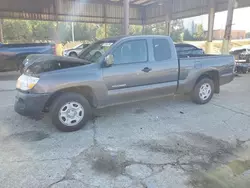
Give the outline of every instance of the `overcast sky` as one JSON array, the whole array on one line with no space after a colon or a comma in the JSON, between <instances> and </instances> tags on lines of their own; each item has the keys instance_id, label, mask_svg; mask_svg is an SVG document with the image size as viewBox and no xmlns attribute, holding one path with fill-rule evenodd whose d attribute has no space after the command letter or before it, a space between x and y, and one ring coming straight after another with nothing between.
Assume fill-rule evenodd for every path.
<instances>
[{"instance_id":1,"label":"overcast sky","mask_svg":"<svg viewBox=\"0 0 250 188\"><path fill-rule=\"evenodd\" d=\"M236 9L234 13L233 25L233 29L240 30L245 30L249 32L250 32L250 7L246 8ZM203 24L205 30L207 30L208 24L208 15L202 15L204 16L200 16L192 18L184 19L184 22L185 28L189 28L191 27L190 25L192 22L193 19L196 24ZM225 25L227 16L227 11L223 12L216 13L215 18L215 22L214 29L225 29Z\"/></svg>"}]
</instances>

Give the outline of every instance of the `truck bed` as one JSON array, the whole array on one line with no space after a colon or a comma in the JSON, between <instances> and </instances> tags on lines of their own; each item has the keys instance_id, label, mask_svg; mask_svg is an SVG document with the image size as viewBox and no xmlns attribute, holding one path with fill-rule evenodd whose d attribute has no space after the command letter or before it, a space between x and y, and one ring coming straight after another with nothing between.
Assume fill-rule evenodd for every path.
<instances>
[{"instance_id":1,"label":"truck bed","mask_svg":"<svg viewBox=\"0 0 250 188\"><path fill-rule=\"evenodd\" d=\"M219 71L219 85L222 85L228 83L231 78L232 78L234 74L234 70L233 72L235 66L234 59L231 55L211 55L205 54L203 55L199 55L191 57L181 58L179 58L179 75L178 92L183 93L185 93L191 91L193 87L193 84L191 80L198 75L201 75L202 73L207 71L207 70L212 68L212 70Z\"/></svg>"}]
</instances>

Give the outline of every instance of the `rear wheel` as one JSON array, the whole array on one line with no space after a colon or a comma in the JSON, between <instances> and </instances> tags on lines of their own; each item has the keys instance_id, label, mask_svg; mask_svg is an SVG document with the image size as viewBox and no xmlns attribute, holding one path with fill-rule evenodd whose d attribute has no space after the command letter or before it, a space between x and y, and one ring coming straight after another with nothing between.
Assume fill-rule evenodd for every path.
<instances>
[{"instance_id":1,"label":"rear wheel","mask_svg":"<svg viewBox=\"0 0 250 188\"><path fill-rule=\"evenodd\" d=\"M89 104L89 103L85 97L79 94L75 93L65 93L57 98L54 102L52 106L50 111L52 120L52 123L60 130L66 132L76 131L82 128L87 122L91 116L91 108Z\"/></svg>"},{"instance_id":2,"label":"rear wheel","mask_svg":"<svg viewBox=\"0 0 250 188\"><path fill-rule=\"evenodd\" d=\"M248 57L246 61L246 63L250 63L250 57Z\"/></svg>"},{"instance_id":3,"label":"rear wheel","mask_svg":"<svg viewBox=\"0 0 250 188\"><path fill-rule=\"evenodd\" d=\"M193 90L191 95L192 99L193 102L199 104L205 104L209 102L212 98L214 93L214 81L209 78L202 78L202 79L198 81Z\"/></svg>"},{"instance_id":4,"label":"rear wheel","mask_svg":"<svg viewBox=\"0 0 250 188\"><path fill-rule=\"evenodd\" d=\"M248 73L248 68L242 68L242 73L244 74Z\"/></svg>"}]
</instances>

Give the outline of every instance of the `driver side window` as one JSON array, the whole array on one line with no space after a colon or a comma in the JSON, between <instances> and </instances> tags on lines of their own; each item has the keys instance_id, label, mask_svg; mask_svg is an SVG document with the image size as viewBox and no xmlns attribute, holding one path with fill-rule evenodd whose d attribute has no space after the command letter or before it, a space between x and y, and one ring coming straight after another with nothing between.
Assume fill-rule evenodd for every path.
<instances>
[{"instance_id":1,"label":"driver side window","mask_svg":"<svg viewBox=\"0 0 250 188\"><path fill-rule=\"evenodd\" d=\"M142 62L146 62L148 58L147 49L147 45L146 40L137 40L135 41L131 41L125 42L119 46L118 47L113 53L114 59L114 64L134 63Z\"/></svg>"}]
</instances>

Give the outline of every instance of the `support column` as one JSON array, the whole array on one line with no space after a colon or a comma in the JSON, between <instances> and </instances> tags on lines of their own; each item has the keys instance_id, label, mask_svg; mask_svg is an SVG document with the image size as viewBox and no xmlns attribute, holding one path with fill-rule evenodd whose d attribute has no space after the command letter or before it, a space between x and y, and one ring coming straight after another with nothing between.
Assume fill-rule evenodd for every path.
<instances>
[{"instance_id":1,"label":"support column","mask_svg":"<svg viewBox=\"0 0 250 188\"><path fill-rule=\"evenodd\" d=\"M236 0L229 0L228 5L228 12L227 17L226 28L225 30L223 42L221 52L223 54L229 54L229 47L231 39L231 34L233 18L234 9L236 5Z\"/></svg>"},{"instance_id":2,"label":"support column","mask_svg":"<svg viewBox=\"0 0 250 188\"><path fill-rule=\"evenodd\" d=\"M3 43L4 42L3 35L3 21L4 20L0 19L0 43Z\"/></svg>"},{"instance_id":3,"label":"support column","mask_svg":"<svg viewBox=\"0 0 250 188\"><path fill-rule=\"evenodd\" d=\"M55 37L54 41L55 39L56 50L56 54L54 55L61 56L63 55L63 46L60 40L60 32L59 23L60 22L56 21L56 26Z\"/></svg>"},{"instance_id":4,"label":"support column","mask_svg":"<svg viewBox=\"0 0 250 188\"><path fill-rule=\"evenodd\" d=\"M166 16L165 17L165 34L169 36L171 35L171 24L172 14L173 4L173 0L171 1L167 1L169 2L165 3Z\"/></svg>"},{"instance_id":5,"label":"support column","mask_svg":"<svg viewBox=\"0 0 250 188\"><path fill-rule=\"evenodd\" d=\"M107 24L105 22L104 27L104 35L106 39L107 37Z\"/></svg>"},{"instance_id":6,"label":"support column","mask_svg":"<svg viewBox=\"0 0 250 188\"><path fill-rule=\"evenodd\" d=\"M71 27L72 31L72 41L75 42L75 38L74 27L74 22L72 22L72 29Z\"/></svg>"},{"instance_id":7,"label":"support column","mask_svg":"<svg viewBox=\"0 0 250 188\"><path fill-rule=\"evenodd\" d=\"M53 5L56 21L56 29L54 38L56 46L56 54L54 55L61 56L63 55L63 48L62 44L60 40L60 32L59 28L58 13L58 3L57 5L58 1L56 0L53 1Z\"/></svg>"},{"instance_id":8,"label":"support column","mask_svg":"<svg viewBox=\"0 0 250 188\"><path fill-rule=\"evenodd\" d=\"M146 13L145 7L141 7L141 18L142 30L142 34L145 34L145 27Z\"/></svg>"},{"instance_id":9,"label":"support column","mask_svg":"<svg viewBox=\"0 0 250 188\"><path fill-rule=\"evenodd\" d=\"M106 13L107 15L106 10L106 5L105 4L101 5L103 6L103 16L104 30L104 37L107 38L107 29L106 16L107 16Z\"/></svg>"},{"instance_id":10,"label":"support column","mask_svg":"<svg viewBox=\"0 0 250 188\"><path fill-rule=\"evenodd\" d=\"M123 26L124 30L124 34L126 35L129 35L129 17L130 19L129 10L129 0L123 0L124 2L124 6L123 4L124 8L124 28Z\"/></svg>"},{"instance_id":11,"label":"support column","mask_svg":"<svg viewBox=\"0 0 250 188\"><path fill-rule=\"evenodd\" d=\"M142 33L141 31L142 35L145 35L145 24L143 24L142 27Z\"/></svg>"},{"instance_id":12,"label":"support column","mask_svg":"<svg viewBox=\"0 0 250 188\"><path fill-rule=\"evenodd\" d=\"M214 27L215 11L215 0L210 0L209 5L209 15L208 28L208 32L206 46L206 53L213 53L213 33Z\"/></svg>"},{"instance_id":13,"label":"support column","mask_svg":"<svg viewBox=\"0 0 250 188\"><path fill-rule=\"evenodd\" d=\"M170 36L171 30L171 20L169 16L169 14L167 14L165 20L165 34L168 36Z\"/></svg>"}]
</instances>

